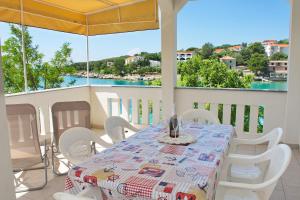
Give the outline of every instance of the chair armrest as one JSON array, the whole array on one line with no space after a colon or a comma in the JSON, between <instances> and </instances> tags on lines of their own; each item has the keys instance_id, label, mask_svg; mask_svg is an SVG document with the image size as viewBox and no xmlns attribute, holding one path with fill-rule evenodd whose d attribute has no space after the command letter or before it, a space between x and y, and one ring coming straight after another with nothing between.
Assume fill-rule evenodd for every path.
<instances>
[{"instance_id":1,"label":"chair armrest","mask_svg":"<svg viewBox=\"0 0 300 200\"><path fill-rule=\"evenodd\" d=\"M218 184L218 186L230 188L240 189L251 190L258 190L262 188L261 185L262 184L254 184L242 183L232 182L224 181L220 181Z\"/></svg>"},{"instance_id":2,"label":"chair armrest","mask_svg":"<svg viewBox=\"0 0 300 200\"><path fill-rule=\"evenodd\" d=\"M141 131L139 129L130 124L127 125L129 126L125 128L127 128L135 132Z\"/></svg>"},{"instance_id":3,"label":"chair armrest","mask_svg":"<svg viewBox=\"0 0 300 200\"><path fill-rule=\"evenodd\" d=\"M230 145L230 149L229 152L234 153L235 153L238 146L241 145L257 145L262 144L268 141L266 139L265 137L259 137L261 138L251 139L246 139L234 138L231 143Z\"/></svg>"},{"instance_id":4,"label":"chair armrest","mask_svg":"<svg viewBox=\"0 0 300 200\"><path fill-rule=\"evenodd\" d=\"M227 158L225 160L223 167L223 174L225 173L224 177L226 177L227 172L228 174L229 167L233 164L240 165L244 165L248 166L250 165L254 165L263 161L264 161L268 159L264 156L264 154L252 156L245 155L233 154L229 154Z\"/></svg>"},{"instance_id":5,"label":"chair armrest","mask_svg":"<svg viewBox=\"0 0 300 200\"><path fill-rule=\"evenodd\" d=\"M247 155L233 154L229 154L226 160L227 163L230 164L235 164L244 165L255 164L257 163L265 160L263 154L259 155Z\"/></svg>"},{"instance_id":6,"label":"chair armrest","mask_svg":"<svg viewBox=\"0 0 300 200\"><path fill-rule=\"evenodd\" d=\"M246 139L234 138L232 142L233 144L238 145L256 145L261 144L266 142L266 139L263 137L259 137L261 138L250 139Z\"/></svg>"},{"instance_id":7,"label":"chair armrest","mask_svg":"<svg viewBox=\"0 0 300 200\"><path fill-rule=\"evenodd\" d=\"M94 142L106 148L109 148L113 145L109 143L108 143L103 140L98 136L95 136L94 138Z\"/></svg>"}]
</instances>

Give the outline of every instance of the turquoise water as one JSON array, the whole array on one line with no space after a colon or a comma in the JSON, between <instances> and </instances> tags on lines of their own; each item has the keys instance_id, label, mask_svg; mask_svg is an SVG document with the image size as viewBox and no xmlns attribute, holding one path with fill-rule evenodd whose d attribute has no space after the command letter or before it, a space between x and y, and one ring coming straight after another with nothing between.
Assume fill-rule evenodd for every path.
<instances>
[{"instance_id":1,"label":"turquoise water","mask_svg":"<svg viewBox=\"0 0 300 200\"><path fill-rule=\"evenodd\" d=\"M253 89L266 90L272 90L287 91L287 82L253 82L251 85L252 90Z\"/></svg>"},{"instance_id":2,"label":"turquoise water","mask_svg":"<svg viewBox=\"0 0 300 200\"><path fill-rule=\"evenodd\" d=\"M146 85L146 82L144 81L132 81L120 80L108 79L90 78L90 84L97 85L136 85L140 86L142 85ZM77 80L76 81L75 85L85 85L87 82L86 78L71 76L65 76L64 81L64 82L63 86L68 86L68 83L73 80Z\"/></svg>"},{"instance_id":3,"label":"turquoise water","mask_svg":"<svg viewBox=\"0 0 300 200\"><path fill-rule=\"evenodd\" d=\"M146 82L144 81L132 81L120 80L108 79L90 78L90 84L97 85L126 85L141 86L146 85ZM273 90L286 91L287 89L287 82L253 82L251 85L252 90L253 89L266 90ZM68 83L73 80L77 80L76 81L75 85L84 85L88 82L86 82L86 78L77 77L73 76L65 76L65 81L63 85L64 86L68 86Z\"/></svg>"}]
</instances>

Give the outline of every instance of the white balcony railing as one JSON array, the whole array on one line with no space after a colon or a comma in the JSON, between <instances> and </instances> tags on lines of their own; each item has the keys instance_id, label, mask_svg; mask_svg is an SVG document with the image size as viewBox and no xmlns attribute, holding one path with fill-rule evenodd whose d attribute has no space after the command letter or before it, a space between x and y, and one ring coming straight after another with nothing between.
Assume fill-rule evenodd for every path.
<instances>
[{"instance_id":1,"label":"white balcony railing","mask_svg":"<svg viewBox=\"0 0 300 200\"><path fill-rule=\"evenodd\" d=\"M161 87L104 86L83 86L79 87L65 88L33 92L25 94L15 94L6 96L6 104L30 103L35 106L40 115L41 131L42 135L52 132L51 125L51 113L50 108L55 102L66 101L86 101L90 103L91 107L91 121L93 126L97 128L102 128L107 117L114 115L119 115L138 126L145 126L149 124L159 122L161 118ZM181 113L188 109L197 108L205 108L210 110L219 116L220 120L225 124L232 124L236 126L237 133L242 137L255 137L263 133L258 133L261 129L266 132L276 127L283 127L286 101L286 92L262 91L258 91L234 89L211 89L189 88L178 88L175 90L176 108L177 113ZM258 128L259 122L263 125Z\"/></svg>"}]
</instances>

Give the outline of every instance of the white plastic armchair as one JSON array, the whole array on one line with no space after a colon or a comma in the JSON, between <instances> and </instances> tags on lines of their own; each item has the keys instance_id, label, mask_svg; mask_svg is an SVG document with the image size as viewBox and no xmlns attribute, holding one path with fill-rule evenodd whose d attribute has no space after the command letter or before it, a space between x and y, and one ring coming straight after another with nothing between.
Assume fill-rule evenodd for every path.
<instances>
[{"instance_id":1,"label":"white plastic armchair","mask_svg":"<svg viewBox=\"0 0 300 200\"><path fill-rule=\"evenodd\" d=\"M291 158L291 151L290 147L284 144L280 144L270 149L261 155L253 156L229 155L225 164L224 165L220 182L218 184L216 192L216 200L231 200L235 199L264 200L268 200L270 197L278 181L283 174L286 170L290 162ZM259 183L255 184L235 182L230 181L226 180L228 168L231 164L246 165L252 165L262 162L270 162L267 169L263 180Z\"/></svg>"},{"instance_id":2,"label":"white plastic armchair","mask_svg":"<svg viewBox=\"0 0 300 200\"><path fill-rule=\"evenodd\" d=\"M220 122L217 116L216 116L210 111L202 109L193 109L185 112L180 116L180 120L181 120L184 122L195 122L205 124L220 124Z\"/></svg>"},{"instance_id":3,"label":"white plastic armchair","mask_svg":"<svg viewBox=\"0 0 300 200\"><path fill-rule=\"evenodd\" d=\"M267 168L267 163L262 163L259 165L249 165L247 166L243 165L233 164L230 169L230 173L228 175L231 181L236 181L250 183L254 183L258 182L262 179L266 166ZM261 144L268 143L267 150L270 149L279 144L283 134L283 132L281 128L275 128L273 130L261 137L256 139L239 139L237 138L233 139L232 143L230 147L230 153L238 153L237 148L238 146L247 145L257 145Z\"/></svg>"},{"instance_id":4,"label":"white plastic armchair","mask_svg":"<svg viewBox=\"0 0 300 200\"><path fill-rule=\"evenodd\" d=\"M118 116L112 116L107 119L104 126L105 130L108 135L112 140L114 144L119 142L125 139L125 132L124 128L126 128L135 132L137 132L140 130L133 126L128 122L124 119Z\"/></svg>"},{"instance_id":5,"label":"white plastic armchair","mask_svg":"<svg viewBox=\"0 0 300 200\"><path fill-rule=\"evenodd\" d=\"M63 156L70 162L75 165L85 161L86 160L91 157L94 153L94 152L92 148L92 143L96 143L102 145L100 146L109 147L110 145L99 138L94 132L89 129L82 127L75 127L67 130L62 134L59 140L59 148Z\"/></svg>"},{"instance_id":6,"label":"white plastic armchair","mask_svg":"<svg viewBox=\"0 0 300 200\"><path fill-rule=\"evenodd\" d=\"M238 147L244 145L257 145L261 144L268 143L267 149L269 149L275 146L280 142L282 138L283 132L282 128L275 128L275 129L258 138L252 139L246 139L234 138L230 146L230 147L229 153L240 153L238 152L237 151Z\"/></svg>"}]
</instances>

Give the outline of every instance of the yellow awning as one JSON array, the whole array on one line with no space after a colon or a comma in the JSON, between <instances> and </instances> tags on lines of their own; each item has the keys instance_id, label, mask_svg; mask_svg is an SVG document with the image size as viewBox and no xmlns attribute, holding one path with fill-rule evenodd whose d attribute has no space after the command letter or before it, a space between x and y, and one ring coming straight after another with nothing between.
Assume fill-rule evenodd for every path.
<instances>
[{"instance_id":1,"label":"yellow awning","mask_svg":"<svg viewBox=\"0 0 300 200\"><path fill-rule=\"evenodd\" d=\"M135 31L155 29L159 29L158 14L158 9L157 0L0 0L0 21L21 24L21 9L23 6L23 24L29 26L83 35L95 35L115 33Z\"/></svg>"}]
</instances>

